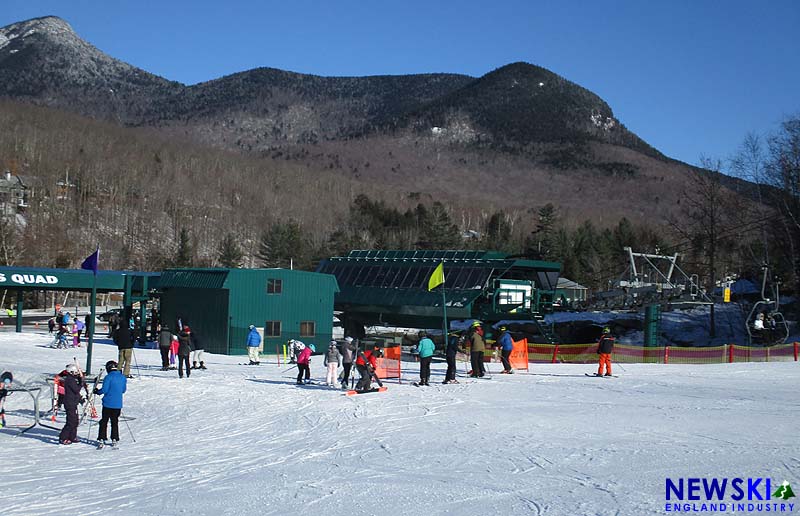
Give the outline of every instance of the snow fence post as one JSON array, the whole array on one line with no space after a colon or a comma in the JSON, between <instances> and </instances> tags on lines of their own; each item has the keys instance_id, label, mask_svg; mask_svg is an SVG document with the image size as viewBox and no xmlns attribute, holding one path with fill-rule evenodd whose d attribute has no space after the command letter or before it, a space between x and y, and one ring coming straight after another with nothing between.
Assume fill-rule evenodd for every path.
<instances>
[{"instance_id":1,"label":"snow fence post","mask_svg":"<svg viewBox=\"0 0 800 516\"><path fill-rule=\"evenodd\" d=\"M557 344L555 344L551 361L552 365L553 364L557 363L557 357L559 349L559 345ZM797 343L794 344L797 345Z\"/></svg>"},{"instance_id":2,"label":"snow fence post","mask_svg":"<svg viewBox=\"0 0 800 516\"><path fill-rule=\"evenodd\" d=\"M799 344L798 342L794 342L794 359L797 363L798 359L798 352Z\"/></svg>"},{"instance_id":3,"label":"snow fence post","mask_svg":"<svg viewBox=\"0 0 800 516\"><path fill-rule=\"evenodd\" d=\"M728 363L733 363L734 361L734 345L730 344L726 345L728 349Z\"/></svg>"},{"instance_id":4,"label":"snow fence post","mask_svg":"<svg viewBox=\"0 0 800 516\"><path fill-rule=\"evenodd\" d=\"M669 345L666 345L664 351L664 357L663 362L664 364L668 364L669 362Z\"/></svg>"}]
</instances>

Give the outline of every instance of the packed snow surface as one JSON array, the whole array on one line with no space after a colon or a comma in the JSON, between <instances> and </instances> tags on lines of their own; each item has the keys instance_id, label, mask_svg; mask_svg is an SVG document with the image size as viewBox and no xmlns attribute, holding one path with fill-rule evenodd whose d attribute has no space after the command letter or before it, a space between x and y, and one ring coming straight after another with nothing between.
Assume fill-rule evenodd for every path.
<instances>
[{"instance_id":1,"label":"packed snow surface","mask_svg":"<svg viewBox=\"0 0 800 516\"><path fill-rule=\"evenodd\" d=\"M418 364L405 362L404 381L387 380L388 392L349 397L323 385L295 386L295 370L271 357L258 366L238 365L244 358L206 354L207 370L194 370L190 379L179 379L175 371L161 372L158 350L136 348L137 369L129 382L123 413L134 420L121 424L121 449L96 450L97 422L82 424L78 435L89 440L66 446L56 444L58 432L41 426L19 436L17 427L0 429L1 470L0 509L4 515L93 514L170 515L176 514L275 515L636 515L665 514L665 478L764 477L800 488L800 449L797 444L800 368L798 363L745 363L710 365L616 365L617 378L587 378L590 365L532 364L529 372L501 376L499 364L490 364L492 380L461 379L459 385L441 385L445 364L435 363L430 387L414 387ZM16 385L38 385L76 358L85 365L86 348L59 350L46 347L50 339L43 331L15 334L7 329L0 333L0 370L13 370ZM31 398L20 391L6 399L7 422L14 426L32 421ZM93 373L116 354L116 348L101 339L93 351ZM312 377L322 383L324 375L321 355L312 358ZM42 394L42 405L49 406L49 391Z\"/></svg>"}]
</instances>

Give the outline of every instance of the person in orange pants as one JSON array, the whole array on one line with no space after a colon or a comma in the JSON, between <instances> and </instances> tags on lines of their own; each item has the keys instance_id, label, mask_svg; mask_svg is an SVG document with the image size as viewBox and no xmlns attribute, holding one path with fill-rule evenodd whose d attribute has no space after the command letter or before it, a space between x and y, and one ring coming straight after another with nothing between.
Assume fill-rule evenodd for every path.
<instances>
[{"instance_id":1,"label":"person in orange pants","mask_svg":"<svg viewBox=\"0 0 800 516\"><path fill-rule=\"evenodd\" d=\"M611 359L611 355L615 339L610 330L610 327L607 326L603 328L603 332L598 342L597 352L599 356L599 364L597 376L603 376L605 367L605 376L612 376Z\"/></svg>"}]
</instances>

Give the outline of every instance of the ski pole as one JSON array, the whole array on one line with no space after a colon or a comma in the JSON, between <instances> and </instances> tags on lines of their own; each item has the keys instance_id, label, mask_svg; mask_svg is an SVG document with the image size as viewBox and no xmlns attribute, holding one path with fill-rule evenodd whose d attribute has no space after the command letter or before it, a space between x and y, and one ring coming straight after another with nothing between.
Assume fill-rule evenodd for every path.
<instances>
[{"instance_id":1,"label":"ski pole","mask_svg":"<svg viewBox=\"0 0 800 516\"><path fill-rule=\"evenodd\" d=\"M130 434L133 442L136 443L136 441L129 425L127 419L123 419ZM123 417L121 411L120 414L120 418L122 419Z\"/></svg>"},{"instance_id":2,"label":"ski pole","mask_svg":"<svg viewBox=\"0 0 800 516\"><path fill-rule=\"evenodd\" d=\"M135 349L131 348L131 352L135 366L137 373L137 378L141 380L141 375L139 366L136 357L135 353Z\"/></svg>"}]
</instances>

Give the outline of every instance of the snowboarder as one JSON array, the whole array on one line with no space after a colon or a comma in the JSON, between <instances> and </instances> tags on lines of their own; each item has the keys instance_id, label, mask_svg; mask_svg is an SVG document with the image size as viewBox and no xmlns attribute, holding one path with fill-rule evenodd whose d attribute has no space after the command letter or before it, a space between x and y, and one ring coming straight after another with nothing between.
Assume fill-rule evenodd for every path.
<instances>
[{"instance_id":1,"label":"snowboarder","mask_svg":"<svg viewBox=\"0 0 800 516\"><path fill-rule=\"evenodd\" d=\"M79 442L77 435L77 429L79 421L78 414L78 405L84 401L81 395L81 372L77 365L73 364L68 364L65 368L67 375L61 378L61 382L64 388L63 406L66 413L66 423L59 435L59 442L64 445Z\"/></svg>"},{"instance_id":2,"label":"snowboarder","mask_svg":"<svg viewBox=\"0 0 800 516\"><path fill-rule=\"evenodd\" d=\"M598 342L597 354L599 355L599 364L597 376L603 376L605 367L605 376L612 376L611 359L611 354L613 350L615 339L612 334L609 326L605 326Z\"/></svg>"},{"instance_id":3,"label":"snowboarder","mask_svg":"<svg viewBox=\"0 0 800 516\"><path fill-rule=\"evenodd\" d=\"M482 377L485 375L484 356L485 348L484 333L479 321L474 321L471 326L468 339L470 343L470 355L472 370L469 377Z\"/></svg>"},{"instance_id":4,"label":"snowboarder","mask_svg":"<svg viewBox=\"0 0 800 516\"><path fill-rule=\"evenodd\" d=\"M342 346L341 353L343 370L341 383L343 388L347 388L350 381L350 375L357 347L353 338L348 336L344 339L345 341Z\"/></svg>"},{"instance_id":5,"label":"snowboarder","mask_svg":"<svg viewBox=\"0 0 800 516\"><path fill-rule=\"evenodd\" d=\"M375 345L372 350L365 351L364 353L359 353L356 362L356 367L361 377L356 386L356 391L366 391L371 389L371 382L372 376L377 366L377 360L382 354L379 346Z\"/></svg>"},{"instance_id":6,"label":"snowboarder","mask_svg":"<svg viewBox=\"0 0 800 516\"><path fill-rule=\"evenodd\" d=\"M497 341L501 348L501 359L504 369L501 373L505 374L512 374L513 370L510 363L510 356L513 350L513 341L509 332L508 331L506 326L501 326L498 328L500 335Z\"/></svg>"},{"instance_id":7,"label":"snowboarder","mask_svg":"<svg viewBox=\"0 0 800 516\"><path fill-rule=\"evenodd\" d=\"M337 382L338 372L338 368L341 363L341 355L338 350L336 341L332 340L329 345L329 347L324 359L324 364L327 368L326 383L329 387L339 388Z\"/></svg>"},{"instance_id":8,"label":"snowboarder","mask_svg":"<svg viewBox=\"0 0 800 516\"><path fill-rule=\"evenodd\" d=\"M178 336L179 343L178 356L178 366L179 378L183 378L184 374L184 367L185 365L187 378L190 377L190 355L192 350L191 337L191 330L188 325L184 325L182 330Z\"/></svg>"},{"instance_id":9,"label":"snowboarder","mask_svg":"<svg viewBox=\"0 0 800 516\"><path fill-rule=\"evenodd\" d=\"M107 438L107 426L110 419L111 425L111 435L112 447L116 446L119 440L119 429L118 425L119 419L123 405L123 395L126 391L126 385L127 381L118 368L118 364L112 360L107 362L105 366L108 375L103 380L101 388L95 387L93 393L103 395L102 405L103 404L101 419L99 423L99 427L98 440L100 449L105 446Z\"/></svg>"},{"instance_id":10,"label":"snowboarder","mask_svg":"<svg viewBox=\"0 0 800 516\"><path fill-rule=\"evenodd\" d=\"M433 341L427 336L427 332L424 330L420 330L418 334L420 338L417 348L420 362L420 378L419 385L423 385L428 386L430 377L430 367L435 348Z\"/></svg>"},{"instance_id":11,"label":"snowboarder","mask_svg":"<svg viewBox=\"0 0 800 516\"><path fill-rule=\"evenodd\" d=\"M304 383L303 379L305 379L305 383L310 383L310 359L312 352L311 348L299 341L296 341L297 345L300 350L297 356L296 361L298 367L297 384L299 385Z\"/></svg>"},{"instance_id":12,"label":"snowboarder","mask_svg":"<svg viewBox=\"0 0 800 516\"><path fill-rule=\"evenodd\" d=\"M258 331L255 326L251 324L249 327L249 332L247 336L246 345L248 351L249 361L249 365L260 365L259 356L259 347L261 344L262 339Z\"/></svg>"},{"instance_id":13,"label":"snowboarder","mask_svg":"<svg viewBox=\"0 0 800 516\"><path fill-rule=\"evenodd\" d=\"M158 338L159 349L161 358L161 370L165 371L169 370L170 360L170 350L172 342L172 335L167 325L162 325Z\"/></svg>"}]
</instances>

